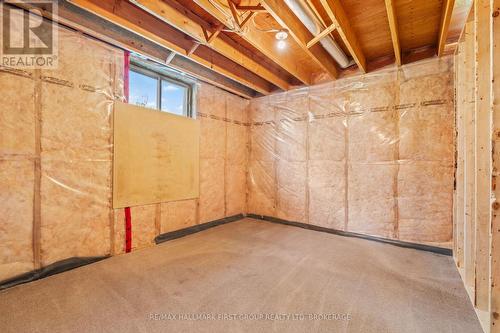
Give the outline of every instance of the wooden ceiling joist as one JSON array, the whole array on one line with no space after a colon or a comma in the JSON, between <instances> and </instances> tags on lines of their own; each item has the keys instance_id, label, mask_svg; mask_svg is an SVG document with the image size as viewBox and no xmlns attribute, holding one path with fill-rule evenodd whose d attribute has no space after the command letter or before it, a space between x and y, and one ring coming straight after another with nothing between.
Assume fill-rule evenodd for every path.
<instances>
[{"instance_id":1,"label":"wooden ceiling joist","mask_svg":"<svg viewBox=\"0 0 500 333\"><path fill-rule=\"evenodd\" d=\"M373 70L373 63L380 59L377 64L387 63L395 58L398 65L432 56L430 51L441 56L446 53L454 39L459 25L455 16L461 6L454 0L414 0L410 6L407 2L398 3L396 14L395 0L384 0L384 4L370 5L374 12L366 11L361 3L335 0L302 0L314 14L323 30L315 36L282 0L263 0L252 2L241 2L232 0L133 0L69 0L60 2L60 6L70 5L111 24L165 49L169 50L161 62L175 68L182 62L191 69L190 75L202 78L202 73L217 72L215 85L221 86L228 85L228 91L249 90L266 95L280 88L286 90L303 82L307 85L327 79L327 75L337 78L338 65L319 41L330 35L338 41L339 46L346 54L350 53L361 71ZM284 50L278 48L275 32L282 27L288 30L290 37ZM415 16L416 27L408 25L408 19L411 15ZM134 50L142 47L123 42L127 49ZM341 72L341 77L355 69L354 66ZM255 93L242 92L242 96L250 97ZM409 7L419 9L413 15ZM255 14L265 10L267 14ZM421 37L410 39L415 34ZM199 71L203 66L207 71ZM222 75L228 80L220 80ZM426 20L431 15L433 20Z\"/></svg>"},{"instance_id":2,"label":"wooden ceiling joist","mask_svg":"<svg viewBox=\"0 0 500 333\"><path fill-rule=\"evenodd\" d=\"M15 5L27 10L37 9L44 17L103 41L129 51L144 55L153 61L163 64L192 76L200 80L211 84L245 98L252 98L257 97L255 91L210 69L182 56L176 56L176 53L160 45L142 37L91 13L83 9L65 1L61 1L58 6L57 16L53 16L53 12L45 10L45 3L16 3Z\"/></svg>"},{"instance_id":3,"label":"wooden ceiling joist","mask_svg":"<svg viewBox=\"0 0 500 333\"><path fill-rule=\"evenodd\" d=\"M185 57L178 56L173 58L170 63L170 67L174 68L181 72L188 74L203 81L245 98L249 99L261 96L249 88L236 82L203 66L201 66L195 62Z\"/></svg>"},{"instance_id":4,"label":"wooden ceiling joist","mask_svg":"<svg viewBox=\"0 0 500 333\"><path fill-rule=\"evenodd\" d=\"M314 60L334 79L338 77L338 72L335 60L331 56L324 48L321 44L317 43L310 48L306 47L308 42L314 39L315 36L310 32L293 12L284 2L283 0L262 0L261 4L265 7L270 14L285 28L286 28L295 40L310 57Z\"/></svg>"},{"instance_id":5,"label":"wooden ceiling joist","mask_svg":"<svg viewBox=\"0 0 500 333\"><path fill-rule=\"evenodd\" d=\"M451 19L455 2L455 0L445 0L443 3L443 7L442 14L441 23L439 31L438 45L437 50L438 48L438 56L442 56L445 50L446 42Z\"/></svg>"},{"instance_id":6,"label":"wooden ceiling joist","mask_svg":"<svg viewBox=\"0 0 500 333\"><path fill-rule=\"evenodd\" d=\"M402 63L401 56L401 49L399 35L398 27L398 23L396 15L394 0L385 0L387 15L389 23L392 41L396 63L400 67Z\"/></svg>"},{"instance_id":7,"label":"wooden ceiling joist","mask_svg":"<svg viewBox=\"0 0 500 333\"><path fill-rule=\"evenodd\" d=\"M274 89L272 85L268 82L244 67L223 57L218 57L216 52L206 47L197 47L197 50L188 56L186 53L193 47L193 41L188 38L185 34L177 30L159 19L127 1L107 0L71 0L70 2L127 30L137 34L177 53L182 54L198 63L265 95L271 93Z\"/></svg>"},{"instance_id":8,"label":"wooden ceiling joist","mask_svg":"<svg viewBox=\"0 0 500 333\"><path fill-rule=\"evenodd\" d=\"M338 32L345 44L354 60L362 72L367 72L367 66L366 59L356 35L349 21L340 1L336 0L321 0L321 3L325 9L333 23L335 24Z\"/></svg>"},{"instance_id":9,"label":"wooden ceiling joist","mask_svg":"<svg viewBox=\"0 0 500 333\"><path fill-rule=\"evenodd\" d=\"M252 27L248 26L240 35L243 39L254 47L291 75L306 85L310 85L312 82L313 73L306 67L298 65L296 60L297 56L296 54L288 53L277 53L274 46L276 41L273 34L257 30ZM229 28L233 28L232 24L228 22L229 10L223 12L213 5L210 0L193 0L194 3L199 6L217 20ZM235 8L239 9L242 7L237 7Z\"/></svg>"},{"instance_id":10,"label":"wooden ceiling joist","mask_svg":"<svg viewBox=\"0 0 500 333\"><path fill-rule=\"evenodd\" d=\"M219 32L214 32L210 41L206 40L206 36L205 31L211 29L210 25L185 9L180 4L170 0L133 0L132 2L141 8L174 27L186 33L200 43L209 45L212 49L244 67L280 88L284 90L289 90L289 83L254 59L240 50L235 48L224 40L218 37ZM237 21L240 26L247 22L248 17L243 21Z\"/></svg>"}]
</instances>

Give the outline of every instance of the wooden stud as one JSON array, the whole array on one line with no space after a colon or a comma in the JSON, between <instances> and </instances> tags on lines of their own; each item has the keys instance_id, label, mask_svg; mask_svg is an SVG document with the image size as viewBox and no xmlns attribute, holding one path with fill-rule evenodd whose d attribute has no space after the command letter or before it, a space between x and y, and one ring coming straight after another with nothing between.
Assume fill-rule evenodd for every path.
<instances>
[{"instance_id":1,"label":"wooden stud","mask_svg":"<svg viewBox=\"0 0 500 333\"><path fill-rule=\"evenodd\" d=\"M475 176L476 170L475 161L476 157L475 130L475 123L476 119L475 110L475 84L474 43L475 35L474 31L475 27L473 22L467 22L465 31L464 68L466 71L464 77L465 89L465 107L465 154L464 158L465 162L465 220L464 243L464 249L465 283L472 299L474 298L475 270L475 220L476 216L475 211L476 207L475 200Z\"/></svg>"},{"instance_id":2,"label":"wooden stud","mask_svg":"<svg viewBox=\"0 0 500 333\"><path fill-rule=\"evenodd\" d=\"M187 11L179 4L171 0L134 0L133 2L142 9L159 19L180 30L187 34L195 40L201 43L206 43L208 33L206 32L211 28L209 24L193 14ZM283 90L289 90L289 83L277 74L266 67L259 61L250 55L235 47L225 39L218 37L223 27L220 27L212 37L210 41L207 45L215 51L235 62ZM238 19L237 24L242 25Z\"/></svg>"},{"instance_id":3,"label":"wooden stud","mask_svg":"<svg viewBox=\"0 0 500 333\"><path fill-rule=\"evenodd\" d=\"M493 208L491 232L491 267L490 271L491 279L490 302L490 329L492 333L496 333L500 332L500 208L500 188L498 183L498 170L500 170L500 48L500 0L494 0L493 3L492 23L493 27L492 36L493 43L492 48L493 60L492 64L493 68L492 72L493 76L492 83L493 101L493 110L494 132L493 143L494 141L493 170L496 171L491 182L496 185L494 188L495 201Z\"/></svg>"},{"instance_id":4,"label":"wooden stud","mask_svg":"<svg viewBox=\"0 0 500 333\"><path fill-rule=\"evenodd\" d=\"M465 81L465 59L464 61L465 42L459 44L459 54L455 56L455 60L456 104L456 122L457 126L456 149L457 157L456 184L454 204L454 217L453 219L454 225L453 229L454 233L454 249L453 253L457 267L463 269L464 265L464 242L465 220L465 171L464 173L465 163L464 159L465 153L465 118L466 92L467 84Z\"/></svg>"},{"instance_id":5,"label":"wooden stud","mask_svg":"<svg viewBox=\"0 0 500 333\"><path fill-rule=\"evenodd\" d=\"M492 85L491 49L490 39L491 35L491 5L490 0L476 0L474 4L475 8L475 53L476 75L475 79L476 85L475 107L476 117L476 230L476 254L475 303L477 308L482 311L489 311L489 289L490 285L489 276L491 217L491 207L492 151L491 137L492 133L492 124L491 89Z\"/></svg>"},{"instance_id":6,"label":"wooden stud","mask_svg":"<svg viewBox=\"0 0 500 333\"><path fill-rule=\"evenodd\" d=\"M314 44L311 48L307 48L307 43L315 37L312 34L304 25L300 20L284 2L280 0L263 0L262 4L275 19L285 28L289 31L292 36L305 52L334 79L338 77L338 72L336 64L334 60L321 44Z\"/></svg>"},{"instance_id":7,"label":"wooden stud","mask_svg":"<svg viewBox=\"0 0 500 333\"><path fill-rule=\"evenodd\" d=\"M365 56L362 50L356 35L354 31L351 26L344 9L340 1L336 0L321 0L321 4L322 4L333 23L337 25L337 30L338 32L358 66L362 72L367 72L367 65Z\"/></svg>"},{"instance_id":8,"label":"wooden stud","mask_svg":"<svg viewBox=\"0 0 500 333\"><path fill-rule=\"evenodd\" d=\"M440 28L439 30L438 45L438 56L442 56L444 52L451 18L453 11L455 0L444 0L446 1L443 5L443 9Z\"/></svg>"},{"instance_id":9,"label":"wooden stud","mask_svg":"<svg viewBox=\"0 0 500 333\"><path fill-rule=\"evenodd\" d=\"M385 0L386 9L390 28L396 63L400 67L402 63L401 56L401 51L399 35L398 23L395 10L394 0Z\"/></svg>"}]
</instances>

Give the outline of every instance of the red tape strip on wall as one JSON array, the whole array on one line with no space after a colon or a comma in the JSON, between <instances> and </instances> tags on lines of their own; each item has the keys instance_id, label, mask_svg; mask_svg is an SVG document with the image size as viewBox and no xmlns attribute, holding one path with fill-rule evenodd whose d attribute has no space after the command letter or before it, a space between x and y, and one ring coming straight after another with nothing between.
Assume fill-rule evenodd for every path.
<instances>
[{"instance_id":1,"label":"red tape strip on wall","mask_svg":"<svg viewBox=\"0 0 500 333\"><path fill-rule=\"evenodd\" d=\"M132 244L132 231L131 214L130 207L126 207L125 210L125 252L127 253L131 252ZM129 80L130 58L130 52L125 51L124 56L124 91L125 101L128 102L129 100Z\"/></svg>"},{"instance_id":2,"label":"red tape strip on wall","mask_svg":"<svg viewBox=\"0 0 500 333\"><path fill-rule=\"evenodd\" d=\"M125 210L125 252L127 253L131 252L132 244L132 229L131 216L131 212L130 207L126 207Z\"/></svg>"}]
</instances>

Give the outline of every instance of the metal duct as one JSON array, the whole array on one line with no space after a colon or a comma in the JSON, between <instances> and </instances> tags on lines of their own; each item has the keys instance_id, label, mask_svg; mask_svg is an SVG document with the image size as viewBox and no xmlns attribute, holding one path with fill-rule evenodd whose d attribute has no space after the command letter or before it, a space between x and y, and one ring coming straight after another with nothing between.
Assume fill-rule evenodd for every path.
<instances>
[{"instance_id":1,"label":"metal duct","mask_svg":"<svg viewBox=\"0 0 500 333\"><path fill-rule=\"evenodd\" d=\"M302 22L307 29L315 36L321 32L323 28L315 22L314 15L300 0L283 0L287 5ZM354 64L354 62L348 58L341 48L338 45L331 36L327 36L320 41L320 42L325 49L337 62L342 68L346 68Z\"/></svg>"}]
</instances>

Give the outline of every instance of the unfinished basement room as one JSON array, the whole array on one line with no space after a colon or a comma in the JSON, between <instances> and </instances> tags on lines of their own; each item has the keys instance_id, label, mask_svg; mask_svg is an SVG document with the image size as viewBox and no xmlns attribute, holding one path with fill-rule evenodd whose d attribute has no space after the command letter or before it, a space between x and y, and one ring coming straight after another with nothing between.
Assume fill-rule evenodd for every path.
<instances>
[{"instance_id":1,"label":"unfinished basement room","mask_svg":"<svg viewBox=\"0 0 500 333\"><path fill-rule=\"evenodd\" d=\"M0 0L0 333L249 332L450 333L500 333L500 186L496 187L500 168L500 0Z\"/></svg>"}]
</instances>

